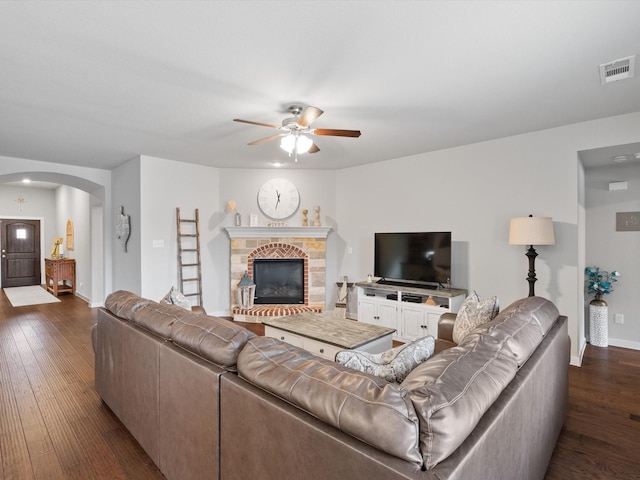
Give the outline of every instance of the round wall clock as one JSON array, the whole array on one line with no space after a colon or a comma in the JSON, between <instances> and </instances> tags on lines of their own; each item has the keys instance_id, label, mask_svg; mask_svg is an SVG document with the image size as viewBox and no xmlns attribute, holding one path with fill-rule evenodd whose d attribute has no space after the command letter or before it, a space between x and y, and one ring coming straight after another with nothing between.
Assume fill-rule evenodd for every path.
<instances>
[{"instance_id":1,"label":"round wall clock","mask_svg":"<svg viewBox=\"0 0 640 480\"><path fill-rule=\"evenodd\" d=\"M275 219L284 219L289 217L295 213L299 206L300 202L299 192L293 183L285 179L279 178L274 178L264 183L258 193L258 204L261 211L268 217Z\"/></svg>"}]
</instances>

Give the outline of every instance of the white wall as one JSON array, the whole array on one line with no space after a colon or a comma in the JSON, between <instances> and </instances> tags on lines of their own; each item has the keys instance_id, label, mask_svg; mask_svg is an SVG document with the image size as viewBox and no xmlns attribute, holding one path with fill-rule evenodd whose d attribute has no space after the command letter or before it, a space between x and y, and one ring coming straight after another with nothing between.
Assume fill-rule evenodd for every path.
<instances>
[{"instance_id":1,"label":"white wall","mask_svg":"<svg viewBox=\"0 0 640 480\"><path fill-rule=\"evenodd\" d=\"M141 271L142 267L141 254L141 193L140 184L141 180L140 163L140 157L136 157L112 170L112 193L111 216L106 219L106 224L110 225L110 231L113 238L112 257L113 281L112 290L127 290L142 295ZM126 245L126 252L122 247L121 242L115 238L115 226L118 224L122 208L125 215L129 215L130 225L130 235Z\"/></svg>"},{"instance_id":2,"label":"white wall","mask_svg":"<svg viewBox=\"0 0 640 480\"><path fill-rule=\"evenodd\" d=\"M529 293L526 278L528 265L524 247L507 245L509 218L528 215L553 217L556 231L556 246L538 246L536 294L551 299L568 318L572 343L572 362L579 364L584 300L576 279L581 276L579 253L580 224L578 211L579 185L578 150L637 142L640 138L640 114L632 114L511 137L337 171L338 233L346 245L353 247L353 254L344 254L339 260L339 270L353 278L363 279L373 268L373 234L377 231L408 231L451 230L458 255L452 281L457 286L477 290L481 296L498 295L503 306Z\"/></svg>"},{"instance_id":3,"label":"white wall","mask_svg":"<svg viewBox=\"0 0 640 480\"><path fill-rule=\"evenodd\" d=\"M90 194L75 188L66 186L60 186L55 191L55 203L56 213L54 237L63 237L64 254L66 258L74 258L76 262L76 294L90 302L92 293L92 280L91 276L92 270L90 224ZM66 249L66 230L67 220L72 220L74 227L74 249Z\"/></svg>"},{"instance_id":4,"label":"white wall","mask_svg":"<svg viewBox=\"0 0 640 480\"><path fill-rule=\"evenodd\" d=\"M640 231L616 231L616 212L640 212L640 163L634 163L586 170L586 262L587 266L597 266L606 271L618 270L621 274L619 282L612 293L604 297L609 306L609 344L619 346L640 349L640 305L637 301L637 294L640 283ZM609 182L628 181L628 190L608 191ZM624 314L624 324L614 323L614 313ZM591 300L594 296L588 296L587 301Z\"/></svg>"},{"instance_id":5,"label":"white wall","mask_svg":"<svg viewBox=\"0 0 640 480\"><path fill-rule=\"evenodd\" d=\"M218 193L220 183L219 169L210 167L145 156L140 158L141 181L140 186L141 202L140 215L142 220L140 225L141 279L141 295L158 301L174 286L178 287L177 229L176 216L176 207L180 208L182 217L186 219L195 219L195 209L199 209L200 225L200 239L203 295L203 305L209 314L225 314L224 309L229 272L227 264L221 264L217 259L217 254L220 247L221 239L226 239L226 235L220 231L219 225L222 217ZM154 241L161 241L164 247L153 247Z\"/></svg>"}]
</instances>

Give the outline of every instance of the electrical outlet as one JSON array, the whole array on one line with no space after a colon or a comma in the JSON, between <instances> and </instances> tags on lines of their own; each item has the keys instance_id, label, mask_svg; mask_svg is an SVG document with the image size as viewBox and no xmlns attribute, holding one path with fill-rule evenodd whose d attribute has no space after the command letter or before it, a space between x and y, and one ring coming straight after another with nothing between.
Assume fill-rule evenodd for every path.
<instances>
[{"instance_id":1,"label":"electrical outlet","mask_svg":"<svg viewBox=\"0 0 640 480\"><path fill-rule=\"evenodd\" d=\"M153 248L164 248L164 241L162 240L153 240L152 245Z\"/></svg>"},{"instance_id":2,"label":"electrical outlet","mask_svg":"<svg viewBox=\"0 0 640 480\"><path fill-rule=\"evenodd\" d=\"M347 254L351 255L353 252L353 250L351 246L350 245L347 249Z\"/></svg>"},{"instance_id":3,"label":"electrical outlet","mask_svg":"<svg viewBox=\"0 0 640 480\"><path fill-rule=\"evenodd\" d=\"M614 322L617 324L624 324L624 315L619 313L616 313L614 316Z\"/></svg>"}]
</instances>

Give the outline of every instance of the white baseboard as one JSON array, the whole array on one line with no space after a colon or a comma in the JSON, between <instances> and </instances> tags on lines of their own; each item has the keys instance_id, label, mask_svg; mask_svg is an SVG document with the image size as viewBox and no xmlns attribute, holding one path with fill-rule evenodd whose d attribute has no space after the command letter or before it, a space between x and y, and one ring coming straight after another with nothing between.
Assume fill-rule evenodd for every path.
<instances>
[{"instance_id":1,"label":"white baseboard","mask_svg":"<svg viewBox=\"0 0 640 480\"><path fill-rule=\"evenodd\" d=\"M613 346L625 348L636 350L640 350L640 342L609 338L607 343L611 346Z\"/></svg>"},{"instance_id":2,"label":"white baseboard","mask_svg":"<svg viewBox=\"0 0 640 480\"><path fill-rule=\"evenodd\" d=\"M581 367L583 357L585 349L586 349L587 342L584 342L578 356L571 356L570 361L570 365L573 366Z\"/></svg>"}]
</instances>

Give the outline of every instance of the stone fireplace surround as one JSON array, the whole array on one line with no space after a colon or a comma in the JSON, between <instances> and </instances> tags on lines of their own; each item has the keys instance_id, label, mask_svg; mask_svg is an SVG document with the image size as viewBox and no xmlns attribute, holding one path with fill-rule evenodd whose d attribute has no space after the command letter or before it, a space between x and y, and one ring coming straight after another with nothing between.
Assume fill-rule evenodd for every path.
<instances>
[{"instance_id":1,"label":"stone fireplace surround","mask_svg":"<svg viewBox=\"0 0 640 480\"><path fill-rule=\"evenodd\" d=\"M326 239L332 227L225 227L231 240L230 257L231 302L234 321L260 323L265 320L309 311L322 312L325 306L326 278ZM237 303L236 294L237 285L246 270L253 279L253 258L304 258L304 272L305 290L304 305L256 305L250 309L241 309Z\"/></svg>"}]
</instances>

